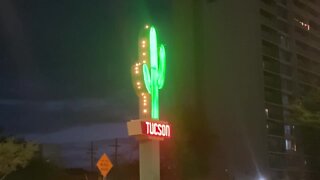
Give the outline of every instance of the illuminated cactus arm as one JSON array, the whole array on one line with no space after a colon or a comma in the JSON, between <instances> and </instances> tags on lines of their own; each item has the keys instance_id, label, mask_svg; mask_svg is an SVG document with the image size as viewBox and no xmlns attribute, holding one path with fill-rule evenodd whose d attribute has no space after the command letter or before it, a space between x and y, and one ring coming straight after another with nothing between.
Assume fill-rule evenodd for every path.
<instances>
[{"instance_id":1,"label":"illuminated cactus arm","mask_svg":"<svg viewBox=\"0 0 320 180\"><path fill-rule=\"evenodd\" d=\"M150 86L151 81L150 74L147 64L143 64L143 73L145 86L149 94L151 94L151 84Z\"/></svg>"},{"instance_id":2,"label":"illuminated cactus arm","mask_svg":"<svg viewBox=\"0 0 320 180\"><path fill-rule=\"evenodd\" d=\"M166 58L165 49L163 45L161 45L160 48L159 53L160 57L160 61L157 75L158 77L158 87L160 90L164 86L165 78L166 67L165 66L166 62ZM145 86L150 95L151 93L151 77L147 64L143 64L143 71Z\"/></svg>"},{"instance_id":3,"label":"illuminated cactus arm","mask_svg":"<svg viewBox=\"0 0 320 180\"><path fill-rule=\"evenodd\" d=\"M165 79L166 65L165 67L166 62L166 58L165 49L163 45L161 44L159 52L160 58L159 68L158 79L158 83L159 89L162 89L164 85Z\"/></svg>"},{"instance_id":4,"label":"illuminated cactus arm","mask_svg":"<svg viewBox=\"0 0 320 180\"><path fill-rule=\"evenodd\" d=\"M154 119L159 119L159 89L160 89L164 86L165 76L165 63L166 65L165 49L163 45L161 44L160 48L158 49L157 45L157 41L156 32L154 27L151 27L150 30L149 38L150 46L150 71L147 64L143 64L143 69L144 83L146 87L146 88L151 96L151 118ZM159 52L159 57L158 54L158 50Z\"/></svg>"}]
</instances>

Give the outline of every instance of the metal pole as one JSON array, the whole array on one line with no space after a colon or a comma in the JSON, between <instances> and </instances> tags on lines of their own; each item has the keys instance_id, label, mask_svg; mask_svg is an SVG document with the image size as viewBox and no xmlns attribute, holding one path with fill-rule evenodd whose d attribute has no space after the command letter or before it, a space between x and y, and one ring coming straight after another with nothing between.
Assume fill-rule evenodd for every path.
<instances>
[{"instance_id":1,"label":"metal pole","mask_svg":"<svg viewBox=\"0 0 320 180\"><path fill-rule=\"evenodd\" d=\"M140 169L140 180L160 180L160 158L159 141L153 140L150 140L146 141L140 141L139 144L139 155L140 163L139 161Z\"/></svg>"},{"instance_id":2,"label":"metal pole","mask_svg":"<svg viewBox=\"0 0 320 180\"><path fill-rule=\"evenodd\" d=\"M94 154L93 150L94 152L93 147L93 141L91 141L90 151L91 165L91 171L95 170L94 169L94 162L93 155L94 157L93 152Z\"/></svg>"},{"instance_id":3,"label":"metal pole","mask_svg":"<svg viewBox=\"0 0 320 180\"><path fill-rule=\"evenodd\" d=\"M115 142L115 165L117 168L118 162L118 157L117 159L118 155L118 145L119 147L118 143L118 139L116 137Z\"/></svg>"}]
</instances>

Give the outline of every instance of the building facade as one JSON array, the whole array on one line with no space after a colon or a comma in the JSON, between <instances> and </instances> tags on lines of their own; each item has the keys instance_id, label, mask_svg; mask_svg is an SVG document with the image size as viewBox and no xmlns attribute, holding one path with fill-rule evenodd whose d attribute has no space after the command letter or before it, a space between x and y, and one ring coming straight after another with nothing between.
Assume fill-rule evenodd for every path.
<instances>
[{"instance_id":1,"label":"building facade","mask_svg":"<svg viewBox=\"0 0 320 180\"><path fill-rule=\"evenodd\" d=\"M173 41L176 50L172 57L177 60L176 68L183 61L184 65L176 77L179 78L179 84L188 84L188 89L176 85L177 91L185 91L180 96L180 103L185 104L191 101L195 108L202 107L205 119L219 136L219 145L222 150L225 164L221 165L219 171L228 174L226 179L256 180L269 179L275 180L290 179L320 179L319 174L320 169L317 154L310 155L301 144L299 125L290 118L291 111L290 106L294 100L304 95L311 90L319 88L320 82L320 19L320 2L315 0L248 0L244 1L232 0L187 0L183 2L176 0L173 7L174 27L175 34ZM182 97L189 93L188 102L183 101ZM188 73L195 77L182 80ZM222 163L213 161L212 163Z\"/></svg>"}]
</instances>

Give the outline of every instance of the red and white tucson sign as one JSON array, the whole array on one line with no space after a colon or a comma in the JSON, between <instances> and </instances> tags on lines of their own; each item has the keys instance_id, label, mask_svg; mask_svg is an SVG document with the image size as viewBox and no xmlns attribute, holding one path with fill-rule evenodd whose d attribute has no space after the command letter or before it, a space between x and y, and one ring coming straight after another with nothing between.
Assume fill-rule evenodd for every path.
<instances>
[{"instance_id":1,"label":"red and white tucson sign","mask_svg":"<svg viewBox=\"0 0 320 180\"><path fill-rule=\"evenodd\" d=\"M141 123L142 129L142 133L146 135L155 136L161 137L170 138L171 134L171 128L169 124L165 122L157 121L142 121Z\"/></svg>"},{"instance_id":2,"label":"red and white tucson sign","mask_svg":"<svg viewBox=\"0 0 320 180\"><path fill-rule=\"evenodd\" d=\"M142 137L159 138L161 139L166 138L170 138L171 136L172 131L171 130L171 126L168 122L155 120L149 121L151 120L132 120L127 123L128 130L128 134L134 136Z\"/></svg>"}]
</instances>

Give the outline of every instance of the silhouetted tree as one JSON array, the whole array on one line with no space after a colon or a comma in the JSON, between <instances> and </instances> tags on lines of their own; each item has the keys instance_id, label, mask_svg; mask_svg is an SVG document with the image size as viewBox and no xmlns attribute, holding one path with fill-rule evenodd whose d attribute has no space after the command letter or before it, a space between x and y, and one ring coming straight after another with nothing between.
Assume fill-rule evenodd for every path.
<instances>
[{"instance_id":1,"label":"silhouetted tree","mask_svg":"<svg viewBox=\"0 0 320 180\"><path fill-rule=\"evenodd\" d=\"M28 142L22 142L10 137L8 138L1 138L0 145L0 180L4 180L9 174L15 171L19 168L24 168L29 162L33 157L38 149L38 147L36 144Z\"/></svg>"},{"instance_id":2,"label":"silhouetted tree","mask_svg":"<svg viewBox=\"0 0 320 180\"><path fill-rule=\"evenodd\" d=\"M319 159L320 151L320 143L319 145L320 139L320 90L314 90L309 93L305 96L302 97L295 101L295 102L292 106L292 118L298 125L299 132L300 134L301 142L300 146L304 153L305 154L311 156L305 160L305 167L310 170L316 171L315 177L320 178L320 172L319 174L320 164L320 157Z\"/></svg>"},{"instance_id":3,"label":"silhouetted tree","mask_svg":"<svg viewBox=\"0 0 320 180\"><path fill-rule=\"evenodd\" d=\"M292 106L292 117L295 122L297 122L303 125L316 127L320 127L320 92L319 90L317 91L313 91L309 93L309 94L298 99L295 102Z\"/></svg>"}]
</instances>

